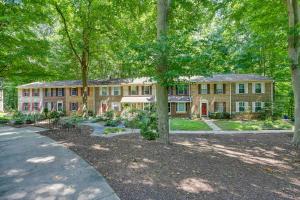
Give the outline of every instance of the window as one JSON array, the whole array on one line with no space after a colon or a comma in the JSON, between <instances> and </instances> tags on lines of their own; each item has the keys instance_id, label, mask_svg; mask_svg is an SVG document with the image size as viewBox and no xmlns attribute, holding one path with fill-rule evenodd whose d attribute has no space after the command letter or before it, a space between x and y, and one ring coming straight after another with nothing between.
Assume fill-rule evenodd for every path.
<instances>
[{"instance_id":1,"label":"window","mask_svg":"<svg viewBox=\"0 0 300 200\"><path fill-rule=\"evenodd\" d=\"M224 103L222 102L216 102L215 109L216 109L215 112L224 112Z\"/></svg>"},{"instance_id":2,"label":"window","mask_svg":"<svg viewBox=\"0 0 300 200\"><path fill-rule=\"evenodd\" d=\"M78 103L71 103L71 111L77 111L78 109Z\"/></svg>"},{"instance_id":3,"label":"window","mask_svg":"<svg viewBox=\"0 0 300 200\"><path fill-rule=\"evenodd\" d=\"M262 84L260 83L255 83L255 93L262 93Z\"/></svg>"},{"instance_id":4,"label":"window","mask_svg":"<svg viewBox=\"0 0 300 200\"><path fill-rule=\"evenodd\" d=\"M58 96L63 96L63 88L59 88L57 89L58 91L57 92Z\"/></svg>"},{"instance_id":5,"label":"window","mask_svg":"<svg viewBox=\"0 0 300 200\"><path fill-rule=\"evenodd\" d=\"M238 109L239 112L244 112L245 110L245 102L239 102L239 108L238 106L239 111Z\"/></svg>"},{"instance_id":6,"label":"window","mask_svg":"<svg viewBox=\"0 0 300 200\"><path fill-rule=\"evenodd\" d=\"M77 96L78 95L78 91L77 88L71 88L71 96Z\"/></svg>"},{"instance_id":7,"label":"window","mask_svg":"<svg viewBox=\"0 0 300 200\"><path fill-rule=\"evenodd\" d=\"M217 84L216 87L216 94L223 94L223 84Z\"/></svg>"},{"instance_id":8,"label":"window","mask_svg":"<svg viewBox=\"0 0 300 200\"><path fill-rule=\"evenodd\" d=\"M45 91L45 96L49 96L50 98L51 94L51 89L50 88L46 88Z\"/></svg>"},{"instance_id":9,"label":"window","mask_svg":"<svg viewBox=\"0 0 300 200\"><path fill-rule=\"evenodd\" d=\"M201 84L201 94L208 94L208 85L206 84Z\"/></svg>"},{"instance_id":10,"label":"window","mask_svg":"<svg viewBox=\"0 0 300 200\"><path fill-rule=\"evenodd\" d=\"M108 87L101 87L101 96L108 96Z\"/></svg>"},{"instance_id":11,"label":"window","mask_svg":"<svg viewBox=\"0 0 300 200\"><path fill-rule=\"evenodd\" d=\"M143 89L143 94L146 95L150 95L151 93L151 88L150 87L152 86L144 86Z\"/></svg>"},{"instance_id":12,"label":"window","mask_svg":"<svg viewBox=\"0 0 300 200\"><path fill-rule=\"evenodd\" d=\"M63 111L63 102L57 102L57 111Z\"/></svg>"},{"instance_id":13,"label":"window","mask_svg":"<svg viewBox=\"0 0 300 200\"><path fill-rule=\"evenodd\" d=\"M138 86L131 86L130 89L130 95L138 95Z\"/></svg>"},{"instance_id":14,"label":"window","mask_svg":"<svg viewBox=\"0 0 300 200\"><path fill-rule=\"evenodd\" d=\"M29 111L29 103L23 103L23 110L25 111Z\"/></svg>"},{"instance_id":15,"label":"window","mask_svg":"<svg viewBox=\"0 0 300 200\"><path fill-rule=\"evenodd\" d=\"M187 95L188 93L188 86L186 85L178 85L177 88L177 95Z\"/></svg>"},{"instance_id":16,"label":"window","mask_svg":"<svg viewBox=\"0 0 300 200\"><path fill-rule=\"evenodd\" d=\"M33 103L33 109L34 111L38 111L39 109L39 104L40 103L37 102Z\"/></svg>"},{"instance_id":17,"label":"window","mask_svg":"<svg viewBox=\"0 0 300 200\"><path fill-rule=\"evenodd\" d=\"M30 96L30 90L28 89L23 89L23 96L28 97Z\"/></svg>"},{"instance_id":18,"label":"window","mask_svg":"<svg viewBox=\"0 0 300 200\"><path fill-rule=\"evenodd\" d=\"M186 103L177 103L176 110L176 112L182 112L180 113L186 112Z\"/></svg>"},{"instance_id":19,"label":"window","mask_svg":"<svg viewBox=\"0 0 300 200\"><path fill-rule=\"evenodd\" d=\"M262 110L262 102L255 102L255 112L258 112Z\"/></svg>"},{"instance_id":20,"label":"window","mask_svg":"<svg viewBox=\"0 0 300 200\"><path fill-rule=\"evenodd\" d=\"M119 86L115 86L114 88L113 86L113 96L119 96L121 92L120 91L120 87Z\"/></svg>"},{"instance_id":21,"label":"window","mask_svg":"<svg viewBox=\"0 0 300 200\"><path fill-rule=\"evenodd\" d=\"M118 102L112 102L111 104L112 110L116 111L120 111L121 109L120 103Z\"/></svg>"},{"instance_id":22,"label":"window","mask_svg":"<svg viewBox=\"0 0 300 200\"><path fill-rule=\"evenodd\" d=\"M238 87L238 93L240 94L244 94L245 92L245 84L239 84Z\"/></svg>"},{"instance_id":23,"label":"window","mask_svg":"<svg viewBox=\"0 0 300 200\"><path fill-rule=\"evenodd\" d=\"M32 93L34 94L32 95L36 97L39 96L39 89L33 89Z\"/></svg>"}]
</instances>

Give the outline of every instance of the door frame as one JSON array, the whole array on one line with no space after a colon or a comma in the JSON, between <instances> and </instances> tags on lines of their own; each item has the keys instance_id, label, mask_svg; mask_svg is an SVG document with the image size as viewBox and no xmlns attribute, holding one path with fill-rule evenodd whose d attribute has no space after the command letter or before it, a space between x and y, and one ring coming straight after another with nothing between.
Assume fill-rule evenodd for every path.
<instances>
[{"instance_id":1,"label":"door frame","mask_svg":"<svg viewBox=\"0 0 300 200\"><path fill-rule=\"evenodd\" d=\"M200 104L199 109L200 107L199 114L200 112L200 117L202 117L202 106L203 103L206 104L206 115L203 115L204 116L208 116L208 112L209 108L207 107L209 107L208 100L204 99L202 99L201 101L200 99Z\"/></svg>"}]
</instances>

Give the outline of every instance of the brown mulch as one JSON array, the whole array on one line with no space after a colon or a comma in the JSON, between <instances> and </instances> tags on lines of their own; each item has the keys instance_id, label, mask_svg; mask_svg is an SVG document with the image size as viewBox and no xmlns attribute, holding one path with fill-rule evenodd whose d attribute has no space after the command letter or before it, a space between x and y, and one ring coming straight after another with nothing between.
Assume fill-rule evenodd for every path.
<instances>
[{"instance_id":1,"label":"brown mulch","mask_svg":"<svg viewBox=\"0 0 300 200\"><path fill-rule=\"evenodd\" d=\"M160 199L166 200L183 199L271 199L300 199L300 162L296 158L297 153L290 143L292 135L288 134L256 134L234 135L174 135L170 137L172 144L167 146L157 141L146 141L138 135L124 135L112 138L100 138L90 136L90 129L86 128L81 132L47 131L42 134L62 143L75 152L92 165L102 174L121 199L137 200Z\"/></svg>"}]
</instances>

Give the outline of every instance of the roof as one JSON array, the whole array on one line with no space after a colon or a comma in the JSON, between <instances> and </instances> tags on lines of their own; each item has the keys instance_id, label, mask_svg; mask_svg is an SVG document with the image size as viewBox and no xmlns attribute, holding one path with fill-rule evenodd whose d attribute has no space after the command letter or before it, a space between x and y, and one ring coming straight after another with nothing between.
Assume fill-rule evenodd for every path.
<instances>
[{"instance_id":1,"label":"roof","mask_svg":"<svg viewBox=\"0 0 300 200\"><path fill-rule=\"evenodd\" d=\"M190 78L190 81L193 82L231 82L248 81L272 81L274 80L268 77L254 74L217 74L208 77L200 76L195 76Z\"/></svg>"},{"instance_id":2,"label":"roof","mask_svg":"<svg viewBox=\"0 0 300 200\"><path fill-rule=\"evenodd\" d=\"M190 102L191 100L192 99L188 96L168 96L168 102Z\"/></svg>"},{"instance_id":3,"label":"roof","mask_svg":"<svg viewBox=\"0 0 300 200\"><path fill-rule=\"evenodd\" d=\"M184 77L179 77L178 79L179 81L202 82L229 82L252 81L272 81L272 79L264 76L253 74L216 74L218 75L214 75L207 77L202 76ZM92 86L103 85L116 85L125 84L129 85L144 84L152 84L156 82L151 78L149 77L139 77L141 78L123 79L117 79L95 80L88 80L88 85L94 85ZM18 88L39 88L60 87L69 87L82 86L82 81L80 80L66 80L64 81L42 82L35 82L18 86Z\"/></svg>"},{"instance_id":4,"label":"roof","mask_svg":"<svg viewBox=\"0 0 300 200\"><path fill-rule=\"evenodd\" d=\"M121 102L122 103L150 103L155 101L155 98L153 96L143 97L137 96L139 97L134 96L136 97L122 97Z\"/></svg>"}]
</instances>

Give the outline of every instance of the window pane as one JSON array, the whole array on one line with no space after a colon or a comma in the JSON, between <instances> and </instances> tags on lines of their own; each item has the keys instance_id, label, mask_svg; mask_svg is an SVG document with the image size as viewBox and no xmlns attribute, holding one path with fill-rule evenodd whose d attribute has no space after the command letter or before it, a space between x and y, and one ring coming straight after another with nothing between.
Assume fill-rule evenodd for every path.
<instances>
[{"instance_id":1,"label":"window pane","mask_svg":"<svg viewBox=\"0 0 300 200\"><path fill-rule=\"evenodd\" d=\"M239 84L239 93L245 93L245 84Z\"/></svg>"}]
</instances>

